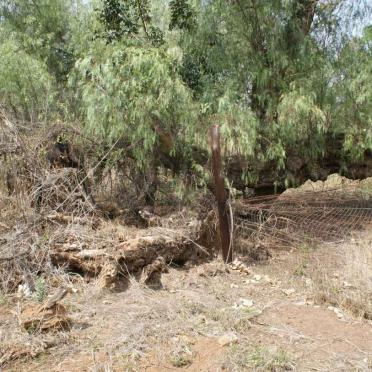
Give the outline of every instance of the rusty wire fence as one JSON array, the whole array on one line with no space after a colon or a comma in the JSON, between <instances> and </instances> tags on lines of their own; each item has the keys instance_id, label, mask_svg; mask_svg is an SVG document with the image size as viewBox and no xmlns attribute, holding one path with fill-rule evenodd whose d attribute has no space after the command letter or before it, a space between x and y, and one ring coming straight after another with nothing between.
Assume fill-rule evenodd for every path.
<instances>
[{"instance_id":1,"label":"rusty wire fence","mask_svg":"<svg viewBox=\"0 0 372 372\"><path fill-rule=\"evenodd\" d=\"M356 188L354 184L349 187L336 188L323 190L286 192L280 195L261 196L240 200L234 204L235 216L235 236L248 238L252 241L272 247L297 247L304 244L324 243L325 242L336 243L344 240L354 232L372 229L372 189Z\"/></svg>"}]
</instances>

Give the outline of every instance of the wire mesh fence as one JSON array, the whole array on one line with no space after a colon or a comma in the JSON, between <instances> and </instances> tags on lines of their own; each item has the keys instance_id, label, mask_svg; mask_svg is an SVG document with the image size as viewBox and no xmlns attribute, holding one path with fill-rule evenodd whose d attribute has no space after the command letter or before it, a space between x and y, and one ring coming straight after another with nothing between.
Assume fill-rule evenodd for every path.
<instances>
[{"instance_id":1,"label":"wire mesh fence","mask_svg":"<svg viewBox=\"0 0 372 372\"><path fill-rule=\"evenodd\" d=\"M338 242L343 240L353 232L372 228L372 189L360 187L356 187L355 182L347 186L316 190L296 190L278 195L260 196L241 200L235 203L235 228L236 236L247 238L266 245L272 245L285 247L296 246L307 243Z\"/></svg>"}]
</instances>

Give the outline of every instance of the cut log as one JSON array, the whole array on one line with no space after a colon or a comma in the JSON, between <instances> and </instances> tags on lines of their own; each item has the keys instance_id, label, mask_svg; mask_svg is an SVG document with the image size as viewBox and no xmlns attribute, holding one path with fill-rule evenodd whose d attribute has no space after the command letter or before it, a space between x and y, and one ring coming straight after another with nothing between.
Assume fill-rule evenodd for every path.
<instances>
[{"instance_id":1,"label":"cut log","mask_svg":"<svg viewBox=\"0 0 372 372\"><path fill-rule=\"evenodd\" d=\"M118 278L123 278L129 275L141 273L144 268L148 273L149 283L152 279L152 272L157 272L159 268L171 263L182 264L188 261L198 261L212 258L216 251L216 235L214 226L211 218L207 218L205 223L200 223L193 231L179 230L173 230L161 227L139 230L137 236L120 243L115 243L100 249L80 249L74 244L72 250L69 244L62 244L53 248L50 253L52 263L56 266L63 267L66 271L78 273L87 278L99 277L98 283L101 288L114 288Z\"/></svg>"},{"instance_id":2,"label":"cut log","mask_svg":"<svg viewBox=\"0 0 372 372\"><path fill-rule=\"evenodd\" d=\"M161 275L163 272L167 272L167 267L165 261L163 257L158 257L154 262L144 268L142 272L140 283L145 285L152 289L161 289L163 288L161 280Z\"/></svg>"}]
</instances>

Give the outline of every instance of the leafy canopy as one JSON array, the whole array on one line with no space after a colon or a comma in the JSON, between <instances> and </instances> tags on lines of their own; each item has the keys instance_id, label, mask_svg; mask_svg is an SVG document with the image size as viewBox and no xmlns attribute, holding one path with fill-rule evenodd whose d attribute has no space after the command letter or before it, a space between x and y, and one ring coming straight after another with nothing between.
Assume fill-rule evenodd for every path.
<instances>
[{"instance_id":1,"label":"leafy canopy","mask_svg":"<svg viewBox=\"0 0 372 372\"><path fill-rule=\"evenodd\" d=\"M33 57L20 48L18 42L11 37L0 41L0 54L2 58L0 65L0 100L6 107L10 107L14 112L18 112L24 119L33 121L41 117L47 117L54 99L55 92L54 87L54 79L47 71L45 64L41 61ZM2 30L0 27L0 34Z\"/></svg>"},{"instance_id":2,"label":"leafy canopy","mask_svg":"<svg viewBox=\"0 0 372 372\"><path fill-rule=\"evenodd\" d=\"M0 30L2 61L0 68L0 99L16 113L24 117L45 117L45 112L52 109L67 120L76 119L91 133L109 143L122 139L133 148L139 166L152 164L163 135L171 137L172 151L180 148L186 151L185 161L189 161L191 144L208 149L208 127L213 123L220 123L226 156L241 156L254 166L247 170L255 179L263 169L273 168L279 180L293 175L292 159L296 156L301 171L326 162L332 157L343 167L369 156L372 150L371 63L371 47L370 4L364 0L236 0L232 1L216 0L203 1L193 0L95 0L90 2L53 0L0 0Z\"/></svg>"}]
</instances>

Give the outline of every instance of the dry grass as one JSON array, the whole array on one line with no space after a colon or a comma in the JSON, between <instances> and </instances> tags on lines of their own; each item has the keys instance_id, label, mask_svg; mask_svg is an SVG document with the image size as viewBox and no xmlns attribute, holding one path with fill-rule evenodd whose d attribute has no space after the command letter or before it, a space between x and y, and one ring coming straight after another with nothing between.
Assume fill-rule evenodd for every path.
<instances>
[{"instance_id":1,"label":"dry grass","mask_svg":"<svg viewBox=\"0 0 372 372\"><path fill-rule=\"evenodd\" d=\"M345 242L337 246L327 246L320 249L322 250L313 270L312 277L315 283L314 294L315 300L319 303L328 303L334 306L340 307L351 313L354 316L361 318L372 319L372 234L365 232L355 235L351 241Z\"/></svg>"},{"instance_id":2,"label":"dry grass","mask_svg":"<svg viewBox=\"0 0 372 372\"><path fill-rule=\"evenodd\" d=\"M225 368L233 372L242 371L265 371L272 372L289 371L294 370L295 365L290 354L281 348L275 347L268 347L263 345L251 343L246 341L241 343L231 346L226 358L225 365L224 363Z\"/></svg>"},{"instance_id":3,"label":"dry grass","mask_svg":"<svg viewBox=\"0 0 372 372\"><path fill-rule=\"evenodd\" d=\"M195 269L195 280L202 280L205 284L200 289L191 287L186 283L182 282L181 272L172 268L170 273L165 275L163 280L166 291L153 291L140 285L133 277L130 281L130 285L125 294L125 311L121 306L122 304L118 297L124 294L110 294L109 299L110 317L113 326L107 324L104 332L108 332L113 345L106 345L107 351L123 356L120 361L129 370L135 370L138 366L138 359L145 356L155 345L162 345L155 352L155 358L159 363L179 367L191 364L195 356L192 350L192 338L202 335L209 337L217 337L227 332L233 331L239 334L245 334L250 328L250 320L257 314L245 309L234 309L232 299L224 297L216 286L210 294L205 293L205 288L211 287L216 277L201 277ZM96 324L100 323L100 318L104 322L108 315L105 311L108 305L102 304L102 298L108 298L108 294L91 287L82 293L81 306L74 301L75 307L79 309L79 317L84 319L92 310L87 305L86 299L95 304ZM84 333L80 333L82 346L88 350L93 347L99 349L103 346L91 340L84 341ZM225 283L223 277L228 274L220 273L221 284ZM94 334L96 330L92 329L89 334ZM119 317L121 326L117 327ZM220 263L214 263L216 269Z\"/></svg>"},{"instance_id":4,"label":"dry grass","mask_svg":"<svg viewBox=\"0 0 372 372\"><path fill-rule=\"evenodd\" d=\"M27 143L21 155L35 161L35 166L27 165L25 178L18 177L22 187L18 194L9 197L1 188L7 174L0 168L0 316L4 313L0 330L0 364L19 358L33 358L54 347L53 356L56 360L65 358L66 353L74 363L77 355L85 353L92 364L92 371L109 371L114 370L141 371L143 358L152 351L161 366L186 367L195 363L192 339L201 336L215 340L226 333L234 333L240 341L228 349L225 366L231 370L281 371L294 368L293 358L285 349L259 345L247 342L247 335L252 331L255 319L264 307L257 299L262 294L256 292L254 307L237 308L232 305L239 299L238 290L250 299L253 294L245 289L244 278L239 282L240 288L231 287L224 265L219 260L187 271L187 284L182 270L171 269L163 278L165 290L156 292L144 287L131 276L126 293L112 293L100 290L93 280L88 285L82 273L66 272L65 268L52 265L50 251L64 245L70 248L97 250L115 246L137 234L139 229L126 226L122 215L114 222L99 217L96 225L94 209L82 186L82 175L73 168L47 170L37 145L42 137L34 138ZM312 275L315 284L314 295L318 302L325 302L345 308L358 317L372 318L372 236L363 236L350 243L323 248L323 255L316 264ZM145 234L166 234L172 236L182 236L199 228L201 211L210 222L202 233L205 241L215 240L216 220L211 210L213 202L209 199L200 202L198 193L190 193L194 208L182 209L183 205L174 184L159 190L159 199L166 204L171 199L175 201L177 212L172 214L161 213ZM71 332L58 332L51 335L21 332L18 321L21 309L25 302L40 302L61 286L78 288L78 293L64 298L64 303L73 320ZM105 195L114 195L131 211L139 206L133 184L127 180L123 188L123 173L111 173L93 186ZM273 246L271 236L254 240L251 233L246 236L239 236L236 249L256 261L266 260L270 257L265 245ZM310 260L308 249L305 245L304 260L296 270L296 276L303 276ZM49 217L57 211L68 217L68 222ZM37 214L31 206L41 194ZM103 361L98 357L100 350L107 354ZM16 292L22 283L22 290L18 296L8 294ZM161 205L167 212L169 205ZM278 329L273 329L272 333L278 335ZM266 225L272 231L269 219Z\"/></svg>"},{"instance_id":5,"label":"dry grass","mask_svg":"<svg viewBox=\"0 0 372 372\"><path fill-rule=\"evenodd\" d=\"M281 371L302 368L301 355L316 346L323 350L325 341L306 337L298 338L299 331L286 325L287 318L280 318L278 322L265 325L261 320L267 315L277 313L277 307L271 307L273 300L290 302L294 300L283 296L280 288L266 284L244 284L250 275L233 271L229 273L219 260L186 270L170 268L170 272L163 275L164 290L154 291L145 287L132 277L125 293L113 293L101 290L93 283L73 283L79 292L67 296L63 302L74 321L70 333L58 333L53 335L55 348L49 352L53 355L41 354L39 359L30 361L37 371L46 371L51 358L62 361L54 370L73 370L72 366L85 365L87 371L142 371L147 366L158 366L153 372L183 367L192 371L209 369L196 369L209 361L210 349L204 353L197 341L203 338L214 341L206 347L219 347L217 365L231 371ZM50 336L36 333L31 335L20 331L15 320L9 318L7 326L0 327L2 334L1 342L6 344L8 350L16 346L22 348L25 344L35 355L48 349ZM217 341L219 337L231 333L237 335L237 344L221 347ZM242 297L254 300L253 306L237 308L234 304ZM331 357L344 358L343 365L349 365L350 353L340 356L333 353L326 362L331 363ZM27 370L28 365L24 364L15 365L16 370ZM311 363L316 356L308 354L306 362ZM288 328L297 337L287 337ZM322 360L318 365L323 368L326 361ZM332 370L330 367L319 370ZM261 316L259 310L264 310Z\"/></svg>"},{"instance_id":6,"label":"dry grass","mask_svg":"<svg viewBox=\"0 0 372 372\"><path fill-rule=\"evenodd\" d=\"M60 240L64 241L67 235L70 239L81 236L84 229L89 230L85 226L73 223L67 226L63 224L48 221L45 216L37 214L30 206L30 198L26 196L24 197L0 197L0 206L5 205L2 210L0 230L1 234L0 243L0 294L15 293L21 284L25 293L30 292L34 292L38 283L44 281L47 288L57 287L67 280L62 270L52 265L49 255L50 251Z\"/></svg>"}]
</instances>

